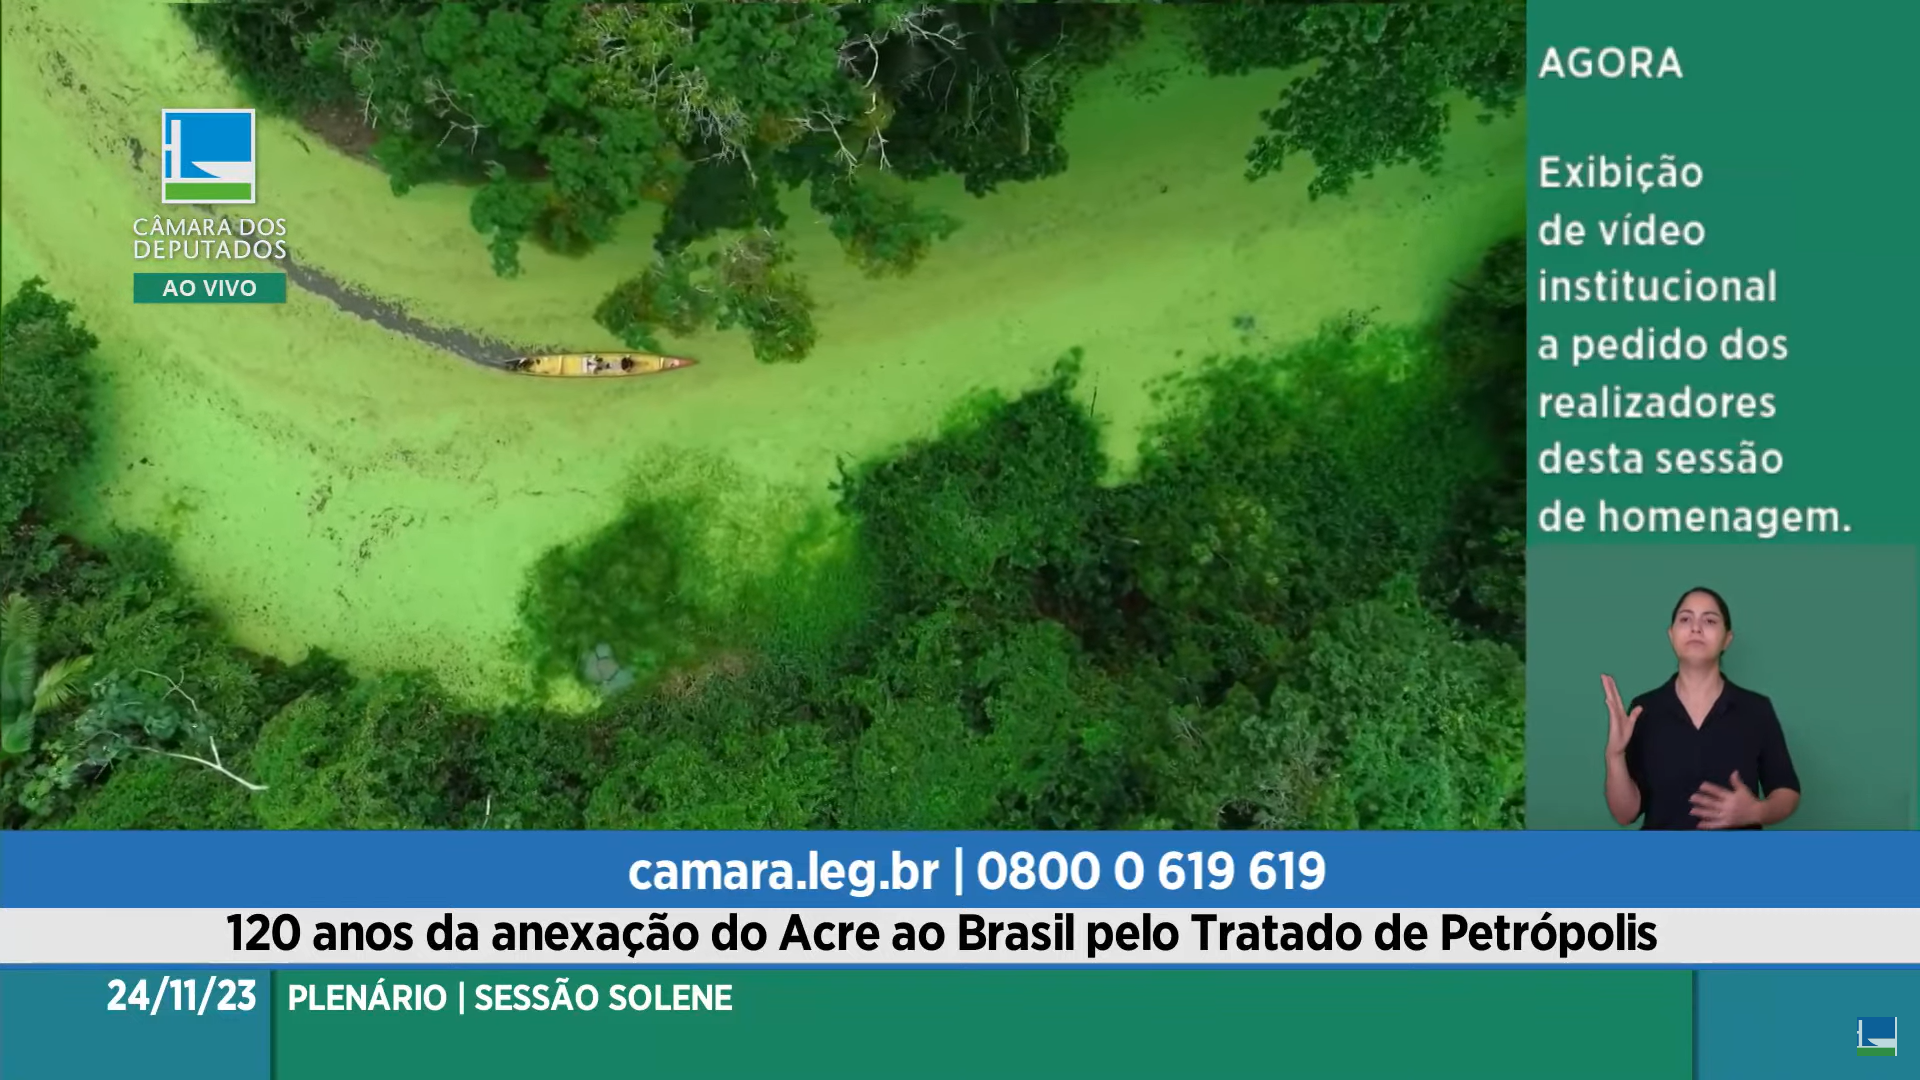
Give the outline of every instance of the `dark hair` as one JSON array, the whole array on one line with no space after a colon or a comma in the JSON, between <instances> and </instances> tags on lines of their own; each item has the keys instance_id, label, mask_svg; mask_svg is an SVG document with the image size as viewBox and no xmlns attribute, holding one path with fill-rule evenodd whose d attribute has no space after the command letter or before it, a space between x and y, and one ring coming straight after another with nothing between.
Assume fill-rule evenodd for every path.
<instances>
[{"instance_id":1,"label":"dark hair","mask_svg":"<svg viewBox=\"0 0 1920 1080\"><path fill-rule=\"evenodd\" d=\"M1687 598L1696 594L1703 594L1712 598L1718 607L1726 628L1730 633L1734 627L1729 607L1723 597L1713 589L1702 586L1689 589L1677 600L1670 618L1670 626L1677 617Z\"/></svg>"}]
</instances>

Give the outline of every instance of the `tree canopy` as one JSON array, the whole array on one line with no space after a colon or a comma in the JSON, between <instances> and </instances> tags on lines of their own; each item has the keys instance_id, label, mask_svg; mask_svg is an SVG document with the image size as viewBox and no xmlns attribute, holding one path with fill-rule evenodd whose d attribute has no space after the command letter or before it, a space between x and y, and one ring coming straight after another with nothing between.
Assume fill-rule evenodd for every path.
<instances>
[{"instance_id":1,"label":"tree canopy","mask_svg":"<svg viewBox=\"0 0 1920 1080\"><path fill-rule=\"evenodd\" d=\"M1522 796L1522 458L1516 435L1524 328L1514 244L1501 245L1433 328L1380 327L1353 316L1286 350L1220 357L1167 384L1135 470L1114 483L1073 354L1026 394L974 399L941 434L842 468L834 516L770 550L781 554L742 581L742 561L709 551L719 495L641 493L601 532L558 547L533 568L521 603L531 685L575 679L604 695L586 716L522 704L481 709L459 702L429 672L350 672L320 653L289 666L235 646L176 572L159 540L124 534L100 546L54 545L49 564L0 582L37 605L36 663L90 656L86 689L36 712L30 749L0 760L0 811L8 825L96 827L511 828L1517 828ZM38 328L7 339L9 371L34 347L59 351L84 372L85 331L35 284L8 303L5 323ZM81 378L45 404L84 400ZM627 676L589 670L610 653Z\"/></svg>"},{"instance_id":2,"label":"tree canopy","mask_svg":"<svg viewBox=\"0 0 1920 1080\"><path fill-rule=\"evenodd\" d=\"M400 193L429 180L475 184L470 216L501 275L518 275L525 242L577 253L609 240L622 217L646 200L666 205L655 245L662 260L615 286L599 321L630 345L709 326L744 326L763 360L798 360L813 346L810 297L790 268L731 295L706 272L694 275L711 303L685 299L658 313L640 298L685 291L674 257L723 232L775 253L786 222L780 192L802 187L854 262L871 275L907 272L962 223L918 204L904 181L954 174L976 196L1067 169L1066 122L1081 80L1143 34L1143 5L1066 3L612 3L506 0L302 0L270 5L225 0L179 7L188 24L261 104L310 120L326 116L373 134L371 151ZM1220 74L1314 63L1262 117L1268 130L1249 153L1249 176L1267 175L1301 152L1314 158L1313 195L1340 193L1381 166L1437 163L1448 117L1443 95L1462 90L1490 109L1509 108L1522 89L1523 9L1517 0L1476 0L1450 5L1184 5L1168 17L1189 20L1204 66Z\"/></svg>"},{"instance_id":3,"label":"tree canopy","mask_svg":"<svg viewBox=\"0 0 1920 1080\"><path fill-rule=\"evenodd\" d=\"M1410 164L1437 169L1450 116L1443 95L1462 92L1484 109L1483 117L1511 110L1523 92L1525 76L1525 0L1477 0L1467 3L1208 4L1196 7L1200 54L1216 74L1238 74L1257 69L1312 64L1311 70L1284 90L1277 104L1260 115L1266 129L1247 156L1251 179L1278 171L1289 157L1310 154L1317 172L1307 186L1311 197L1342 194L1383 167Z\"/></svg>"},{"instance_id":4,"label":"tree canopy","mask_svg":"<svg viewBox=\"0 0 1920 1080\"><path fill-rule=\"evenodd\" d=\"M93 442L87 413L92 395L92 376L82 360L97 344L95 337L72 320L72 306L44 292L42 278L27 281L0 311L0 423L6 453L0 455L0 576L7 582L29 583L50 565L55 538L36 509L47 507L55 493L53 484L72 463L85 457Z\"/></svg>"}]
</instances>

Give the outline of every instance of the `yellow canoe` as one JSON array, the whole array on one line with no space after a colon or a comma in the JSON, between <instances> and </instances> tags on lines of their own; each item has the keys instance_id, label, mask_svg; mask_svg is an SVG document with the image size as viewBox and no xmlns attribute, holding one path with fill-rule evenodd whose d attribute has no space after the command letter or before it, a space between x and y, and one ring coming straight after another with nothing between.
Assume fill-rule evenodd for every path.
<instances>
[{"instance_id":1,"label":"yellow canoe","mask_svg":"<svg viewBox=\"0 0 1920 1080\"><path fill-rule=\"evenodd\" d=\"M508 364L507 371L540 376L611 377L656 374L690 366L697 362L689 359L642 353L598 353L594 354L557 354L521 357Z\"/></svg>"}]
</instances>

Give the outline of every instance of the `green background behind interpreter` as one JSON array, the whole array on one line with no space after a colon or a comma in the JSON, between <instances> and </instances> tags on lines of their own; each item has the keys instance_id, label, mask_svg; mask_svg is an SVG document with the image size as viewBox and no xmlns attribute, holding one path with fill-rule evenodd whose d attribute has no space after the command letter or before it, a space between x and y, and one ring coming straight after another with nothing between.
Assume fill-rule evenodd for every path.
<instances>
[{"instance_id":1,"label":"green background behind interpreter","mask_svg":"<svg viewBox=\"0 0 1920 1080\"><path fill-rule=\"evenodd\" d=\"M1803 788L1799 812L1776 829L1894 829L1920 826L1920 702L1916 698L1915 548L1837 545L1535 545L1528 555L1527 826L1533 829L1615 829L1601 794L1606 720L1600 675L1613 674L1625 700L1660 685L1676 668L1665 632L1673 606L1685 590L1700 585L1719 590L1732 610L1734 638L1722 665L1730 680L1773 699Z\"/></svg>"}]
</instances>

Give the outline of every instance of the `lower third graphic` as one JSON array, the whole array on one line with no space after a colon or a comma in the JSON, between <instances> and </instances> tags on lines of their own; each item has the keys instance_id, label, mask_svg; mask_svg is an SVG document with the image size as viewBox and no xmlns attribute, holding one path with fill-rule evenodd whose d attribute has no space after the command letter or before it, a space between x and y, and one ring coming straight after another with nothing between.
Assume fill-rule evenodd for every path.
<instances>
[{"instance_id":1,"label":"lower third graphic","mask_svg":"<svg viewBox=\"0 0 1920 1080\"><path fill-rule=\"evenodd\" d=\"M1857 1056L1897 1056L1897 1017L1864 1017L1858 1018L1857 1037Z\"/></svg>"}]
</instances>

